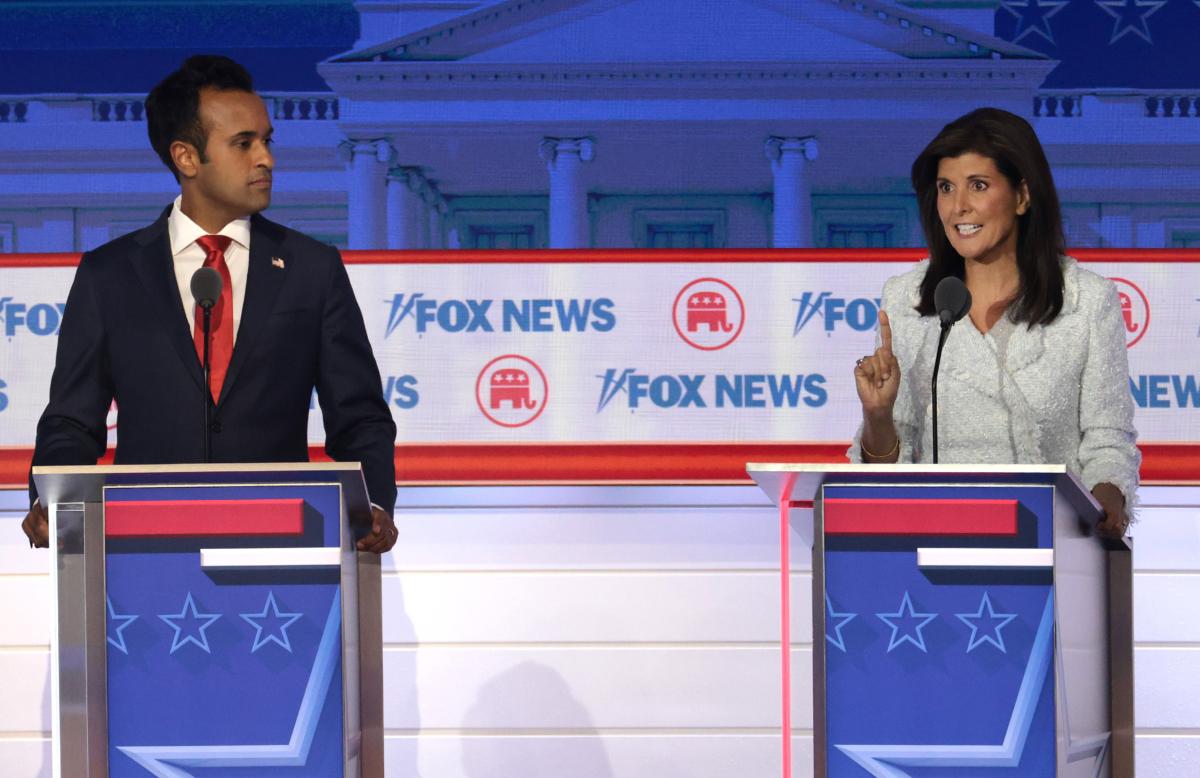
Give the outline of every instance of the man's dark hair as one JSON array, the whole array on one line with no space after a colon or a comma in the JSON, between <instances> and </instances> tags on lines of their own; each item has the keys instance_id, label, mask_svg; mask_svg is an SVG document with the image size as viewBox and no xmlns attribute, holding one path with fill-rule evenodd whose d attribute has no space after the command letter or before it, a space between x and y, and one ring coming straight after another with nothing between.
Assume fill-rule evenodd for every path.
<instances>
[{"instance_id":1,"label":"man's dark hair","mask_svg":"<svg viewBox=\"0 0 1200 778\"><path fill-rule=\"evenodd\" d=\"M998 108L979 108L947 124L913 162L911 178L917 197L931 262L921 287L921 298L916 310L923 315L935 315L934 291L941 278L951 275L964 279L965 261L950 244L938 214L937 172L939 161L972 152L991 159L1015 190L1024 183L1028 190L1029 206L1025 213L1017 217L1017 262L1020 278L1018 295L1012 304L1012 320L1029 324L1049 324L1059 315L1063 305L1064 284L1060 257L1065 253L1060 204L1045 153L1031 125L1021 117Z\"/></svg>"},{"instance_id":2,"label":"man's dark hair","mask_svg":"<svg viewBox=\"0 0 1200 778\"><path fill-rule=\"evenodd\" d=\"M234 91L253 92L252 78L246 69L236 62L224 56L208 55L195 55L187 59L178 70L170 74L151 90L145 102L148 134L152 147L178 181L179 175L170 153L171 144L178 140L191 144L198 150L201 161L206 161L205 153L208 130L203 127L199 117L200 91L205 88Z\"/></svg>"}]
</instances>

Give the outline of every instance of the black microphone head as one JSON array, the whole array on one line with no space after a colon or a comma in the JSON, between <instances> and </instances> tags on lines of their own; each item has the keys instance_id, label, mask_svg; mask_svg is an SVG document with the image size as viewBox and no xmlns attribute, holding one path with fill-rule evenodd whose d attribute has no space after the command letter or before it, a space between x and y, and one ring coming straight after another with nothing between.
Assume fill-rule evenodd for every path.
<instances>
[{"instance_id":1,"label":"black microphone head","mask_svg":"<svg viewBox=\"0 0 1200 778\"><path fill-rule=\"evenodd\" d=\"M211 308L220 297L223 285L223 281L219 273L211 267L202 267L193 274L190 283L191 292L197 304L202 308Z\"/></svg>"},{"instance_id":2,"label":"black microphone head","mask_svg":"<svg viewBox=\"0 0 1200 778\"><path fill-rule=\"evenodd\" d=\"M972 299L969 291L960 278L952 276L946 276L936 285L934 293L934 303L940 320L943 326L949 326L961 319L970 311Z\"/></svg>"}]
</instances>

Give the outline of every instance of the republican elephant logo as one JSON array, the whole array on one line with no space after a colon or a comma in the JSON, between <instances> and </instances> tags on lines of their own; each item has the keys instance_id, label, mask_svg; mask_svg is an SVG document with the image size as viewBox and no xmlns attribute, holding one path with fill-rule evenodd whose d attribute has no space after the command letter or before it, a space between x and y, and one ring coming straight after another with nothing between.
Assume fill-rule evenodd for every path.
<instances>
[{"instance_id":1,"label":"republican elephant logo","mask_svg":"<svg viewBox=\"0 0 1200 778\"><path fill-rule=\"evenodd\" d=\"M1150 306L1147 296L1139 286L1128 279L1113 277L1109 279L1117 286L1119 305L1125 331L1127 348L1131 348L1139 342L1145 335L1150 322Z\"/></svg>"},{"instance_id":2,"label":"republican elephant logo","mask_svg":"<svg viewBox=\"0 0 1200 778\"><path fill-rule=\"evenodd\" d=\"M676 332L688 345L701 350L716 350L724 348L734 342L740 334L745 324L746 310L743 300L737 289L724 280L716 278L699 278L685 285L676 296L673 308L673 322Z\"/></svg>"},{"instance_id":3,"label":"republican elephant logo","mask_svg":"<svg viewBox=\"0 0 1200 778\"><path fill-rule=\"evenodd\" d=\"M533 422L544 412L548 399L548 385L545 373L532 359L516 354L507 354L490 360L479 373L476 383L476 400L481 413L490 421L499 426L510 428L522 427Z\"/></svg>"},{"instance_id":4,"label":"republican elephant logo","mask_svg":"<svg viewBox=\"0 0 1200 778\"><path fill-rule=\"evenodd\" d=\"M1140 325L1134 321L1133 302L1129 294L1122 292L1118 293L1121 310L1127 333L1136 333Z\"/></svg>"},{"instance_id":5,"label":"republican elephant logo","mask_svg":"<svg viewBox=\"0 0 1200 778\"><path fill-rule=\"evenodd\" d=\"M725 297L717 293L693 294L689 299L686 316L688 332L697 332L702 325L707 326L709 332L722 332L727 333L733 330L733 325L727 321L728 313Z\"/></svg>"},{"instance_id":6,"label":"republican elephant logo","mask_svg":"<svg viewBox=\"0 0 1200 778\"><path fill-rule=\"evenodd\" d=\"M495 370L492 374L490 381L489 407L494 410L500 408L503 403L509 403L512 409L534 409L538 402L530 396L530 382L528 374L525 370L510 368Z\"/></svg>"}]
</instances>

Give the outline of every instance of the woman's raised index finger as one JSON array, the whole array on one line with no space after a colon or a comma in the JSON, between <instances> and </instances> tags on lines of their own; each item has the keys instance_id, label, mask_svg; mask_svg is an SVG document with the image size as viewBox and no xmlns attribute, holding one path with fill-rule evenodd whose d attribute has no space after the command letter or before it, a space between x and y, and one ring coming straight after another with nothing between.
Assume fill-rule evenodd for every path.
<instances>
[{"instance_id":1,"label":"woman's raised index finger","mask_svg":"<svg viewBox=\"0 0 1200 778\"><path fill-rule=\"evenodd\" d=\"M879 314L879 322L881 341L881 347L890 354L892 350L892 335L889 318L887 314L884 310L880 309Z\"/></svg>"}]
</instances>

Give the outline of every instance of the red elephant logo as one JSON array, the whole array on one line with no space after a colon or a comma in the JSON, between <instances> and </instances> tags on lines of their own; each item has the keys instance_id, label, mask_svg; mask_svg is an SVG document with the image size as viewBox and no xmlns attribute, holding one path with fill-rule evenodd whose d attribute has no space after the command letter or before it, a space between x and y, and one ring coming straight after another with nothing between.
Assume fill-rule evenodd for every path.
<instances>
[{"instance_id":1,"label":"red elephant logo","mask_svg":"<svg viewBox=\"0 0 1200 778\"><path fill-rule=\"evenodd\" d=\"M528 373L520 369L509 368L497 370L493 373L490 382L489 407L494 410L500 408L502 403L509 402L512 409L534 409L538 402L530 397L530 383Z\"/></svg>"},{"instance_id":2,"label":"red elephant logo","mask_svg":"<svg viewBox=\"0 0 1200 778\"><path fill-rule=\"evenodd\" d=\"M549 392L545 372L532 360L518 354L507 354L490 360L479 373L475 386L477 404L482 414L491 422L501 427L516 428L530 424L540 416L547 406Z\"/></svg>"},{"instance_id":3,"label":"red elephant logo","mask_svg":"<svg viewBox=\"0 0 1200 778\"><path fill-rule=\"evenodd\" d=\"M683 287L675 298L672 316L675 329L678 335L693 348L710 351L725 348L738 338L745 324L746 310L744 302L738 290L724 280L709 277L696 279Z\"/></svg>"},{"instance_id":4,"label":"red elephant logo","mask_svg":"<svg viewBox=\"0 0 1200 778\"><path fill-rule=\"evenodd\" d=\"M1119 305L1125 331L1127 348L1137 344L1145 335L1150 322L1150 305L1147 297L1141 288L1131 281L1123 278L1114 277L1110 278L1117 287Z\"/></svg>"},{"instance_id":5,"label":"red elephant logo","mask_svg":"<svg viewBox=\"0 0 1200 778\"><path fill-rule=\"evenodd\" d=\"M1119 292L1119 298L1122 315L1125 323L1125 328L1128 333L1134 333L1139 329L1139 325L1133 320L1133 301L1129 294L1123 292Z\"/></svg>"},{"instance_id":6,"label":"red elephant logo","mask_svg":"<svg viewBox=\"0 0 1200 778\"><path fill-rule=\"evenodd\" d=\"M702 324L708 326L708 332L731 332L734 326L727 321L728 311L724 295L716 293L693 294L689 299L686 314L688 332L696 332Z\"/></svg>"}]
</instances>

